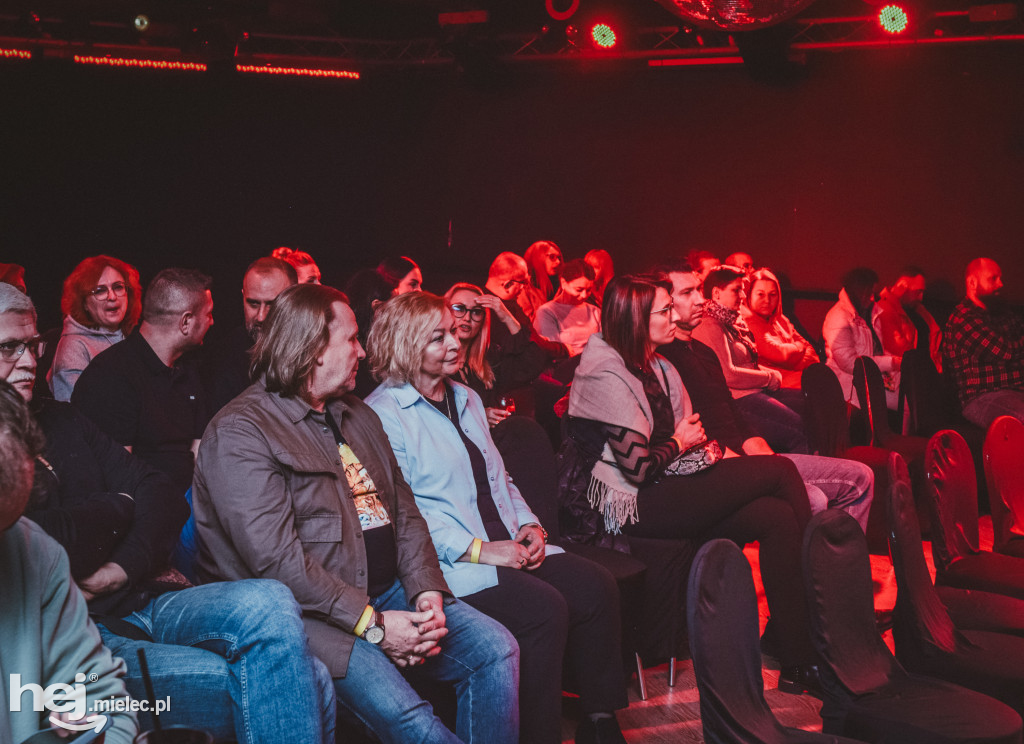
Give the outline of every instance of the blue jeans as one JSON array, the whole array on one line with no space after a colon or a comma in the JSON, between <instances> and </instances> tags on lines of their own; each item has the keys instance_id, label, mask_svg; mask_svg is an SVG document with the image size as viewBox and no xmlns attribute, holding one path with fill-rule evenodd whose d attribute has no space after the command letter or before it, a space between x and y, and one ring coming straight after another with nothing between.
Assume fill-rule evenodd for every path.
<instances>
[{"instance_id":1,"label":"blue jeans","mask_svg":"<svg viewBox=\"0 0 1024 744\"><path fill-rule=\"evenodd\" d=\"M963 414L969 421L986 430L996 418L1005 414L1024 422L1024 391L1011 389L1006 389L981 394L969 401L963 408Z\"/></svg>"},{"instance_id":2,"label":"blue jeans","mask_svg":"<svg viewBox=\"0 0 1024 744\"><path fill-rule=\"evenodd\" d=\"M812 514L831 508L842 509L851 515L865 531L873 498L874 474L870 467L862 463L841 458L794 454L783 454L794 462L806 486Z\"/></svg>"},{"instance_id":3,"label":"blue jeans","mask_svg":"<svg viewBox=\"0 0 1024 744\"><path fill-rule=\"evenodd\" d=\"M210 584L162 594L143 608L124 619L149 633L155 642L136 641L114 634L100 623L99 627L104 644L128 665L126 684L132 698L147 699L136 650L144 648L156 698L170 697L170 709L160 714L160 724L191 726L209 731L218 740L235 740L241 744L269 744L275 742L334 742L335 704L330 676L325 666L310 653L298 606L288 588L273 580L248 580ZM140 712L140 728L152 728L152 717Z\"/></svg>"},{"instance_id":4,"label":"blue jeans","mask_svg":"<svg viewBox=\"0 0 1024 744\"><path fill-rule=\"evenodd\" d=\"M499 623L459 600L444 606L448 634L441 642L442 652L422 665L400 671L379 647L357 637L351 654L346 677L333 680L338 702L350 710L385 744L393 742L491 744L515 744L518 740L518 719L519 649L512 635ZM411 678L454 683L457 699L456 738L434 714L431 706L415 692L403 674ZM371 603L379 610L415 611L398 581Z\"/></svg>"},{"instance_id":5,"label":"blue jeans","mask_svg":"<svg viewBox=\"0 0 1024 744\"><path fill-rule=\"evenodd\" d=\"M774 451L781 453L793 453L806 454L810 452L802 417L803 401L801 392L797 390L782 389L775 391L763 391L747 395L736 399L737 408L755 435L763 437Z\"/></svg>"}]
</instances>

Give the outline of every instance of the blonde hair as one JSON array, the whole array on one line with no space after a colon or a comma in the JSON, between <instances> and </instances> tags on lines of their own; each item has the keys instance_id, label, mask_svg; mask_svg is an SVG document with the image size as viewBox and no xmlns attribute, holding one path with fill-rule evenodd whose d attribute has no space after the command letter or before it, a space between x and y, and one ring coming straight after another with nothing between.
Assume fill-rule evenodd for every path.
<instances>
[{"instance_id":1,"label":"blonde hair","mask_svg":"<svg viewBox=\"0 0 1024 744\"><path fill-rule=\"evenodd\" d=\"M491 389L495 381L495 375L486 357L489 346L491 318L491 311L484 307L485 313L480 330L476 337L472 340L466 353L466 362L474 375L482 381L486 389ZM475 285L460 282L455 284L445 293L444 298L446 305L450 307L454 293L461 290L470 291L478 295L483 295L483 290Z\"/></svg>"},{"instance_id":2,"label":"blonde hair","mask_svg":"<svg viewBox=\"0 0 1024 744\"><path fill-rule=\"evenodd\" d=\"M371 371L376 379L382 382L401 384L410 382L421 369L423 352L435 327L447 309L447 304L443 298L428 292L409 292L392 298L379 307L367 339L368 353Z\"/></svg>"}]
</instances>

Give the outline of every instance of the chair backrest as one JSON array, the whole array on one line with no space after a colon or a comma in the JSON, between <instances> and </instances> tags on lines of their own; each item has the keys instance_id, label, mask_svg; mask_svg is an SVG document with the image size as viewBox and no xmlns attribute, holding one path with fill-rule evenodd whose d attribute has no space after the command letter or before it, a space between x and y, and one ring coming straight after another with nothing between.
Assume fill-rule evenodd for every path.
<instances>
[{"instance_id":1,"label":"chair backrest","mask_svg":"<svg viewBox=\"0 0 1024 744\"><path fill-rule=\"evenodd\" d=\"M805 424L811 450L823 456L839 456L850 447L849 426L845 399L838 379L833 371L823 363L815 363L806 368L802 373L801 386L807 404L805 411Z\"/></svg>"},{"instance_id":2,"label":"chair backrest","mask_svg":"<svg viewBox=\"0 0 1024 744\"><path fill-rule=\"evenodd\" d=\"M803 550L803 571L813 642L827 670L849 694L856 696L867 694L906 674L883 641L877 630L874 613L872 580L866 539L857 521L843 511L829 509L813 516L804 535Z\"/></svg>"},{"instance_id":3,"label":"chair backrest","mask_svg":"<svg viewBox=\"0 0 1024 744\"><path fill-rule=\"evenodd\" d=\"M999 416L991 425L986 436L983 449L984 468L994 529L994 545L997 552L1014 538L1024 538L1024 423L1010 416Z\"/></svg>"},{"instance_id":4,"label":"chair backrest","mask_svg":"<svg viewBox=\"0 0 1024 744\"><path fill-rule=\"evenodd\" d=\"M959 558L979 553L977 486L974 463L969 447L961 435L954 430L940 430L929 439L925 455L926 492L928 496L933 556L937 571L945 571Z\"/></svg>"},{"instance_id":5,"label":"chair backrest","mask_svg":"<svg viewBox=\"0 0 1024 744\"><path fill-rule=\"evenodd\" d=\"M929 436L939 430L948 427L954 419L953 411L947 403L947 389L927 350L923 349L911 349L903 355L900 368L899 420L906 422L906 434L918 436Z\"/></svg>"},{"instance_id":6,"label":"chair backrest","mask_svg":"<svg viewBox=\"0 0 1024 744\"><path fill-rule=\"evenodd\" d=\"M501 455L507 472L529 506L549 534L549 542L557 544L560 538L558 514L558 484L556 459L546 432L536 421L522 416L511 416L492 431L495 445Z\"/></svg>"},{"instance_id":7,"label":"chair backrest","mask_svg":"<svg viewBox=\"0 0 1024 744\"><path fill-rule=\"evenodd\" d=\"M871 446L883 447L892 434L888 421L888 411L883 378L877 365L871 357L861 356L855 362L854 369L853 384L861 405L859 410L864 419L864 429L869 433Z\"/></svg>"},{"instance_id":8,"label":"chair backrest","mask_svg":"<svg viewBox=\"0 0 1024 744\"><path fill-rule=\"evenodd\" d=\"M909 478L895 477L891 480L888 509L889 544L898 590L895 612L894 638L897 658L914 669L916 660L938 653L954 653L956 648L956 629L934 586L924 557L922 540ZM890 472L907 471L901 456L895 452L890 454Z\"/></svg>"},{"instance_id":9,"label":"chair backrest","mask_svg":"<svg viewBox=\"0 0 1024 744\"><path fill-rule=\"evenodd\" d=\"M687 594L687 623L689 630L690 649L700 698L700 710L705 740L709 742L777 742L785 740L785 734L764 698L758 634L758 607L750 565L736 544L729 540L720 539L707 542L698 552L690 571Z\"/></svg>"}]
</instances>

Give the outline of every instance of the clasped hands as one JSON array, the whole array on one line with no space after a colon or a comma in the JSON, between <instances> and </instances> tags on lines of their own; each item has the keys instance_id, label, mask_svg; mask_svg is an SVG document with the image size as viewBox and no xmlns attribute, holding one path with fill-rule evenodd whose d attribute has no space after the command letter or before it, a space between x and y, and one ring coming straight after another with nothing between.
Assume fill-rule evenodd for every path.
<instances>
[{"instance_id":1,"label":"clasped hands","mask_svg":"<svg viewBox=\"0 0 1024 744\"><path fill-rule=\"evenodd\" d=\"M416 612L383 610L385 635L380 647L397 667L414 666L425 662L427 658L438 655L441 650L440 641L448 632L441 593L437 591L424 591L415 598Z\"/></svg>"}]
</instances>

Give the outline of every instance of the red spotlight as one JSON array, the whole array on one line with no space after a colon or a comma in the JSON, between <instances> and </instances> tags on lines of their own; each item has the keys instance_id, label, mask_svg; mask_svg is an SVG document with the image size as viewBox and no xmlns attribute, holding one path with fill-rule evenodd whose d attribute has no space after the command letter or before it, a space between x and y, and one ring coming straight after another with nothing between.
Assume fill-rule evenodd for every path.
<instances>
[{"instance_id":1,"label":"red spotlight","mask_svg":"<svg viewBox=\"0 0 1024 744\"><path fill-rule=\"evenodd\" d=\"M882 29L888 33L893 35L903 33L907 28L909 24L909 18L907 13L903 8L898 5L889 4L883 7L879 10L878 17L878 21Z\"/></svg>"},{"instance_id":2,"label":"red spotlight","mask_svg":"<svg viewBox=\"0 0 1024 744\"><path fill-rule=\"evenodd\" d=\"M591 38L595 46L600 49L612 49L617 44L617 37L613 28L608 23L595 23L591 29Z\"/></svg>"}]
</instances>

